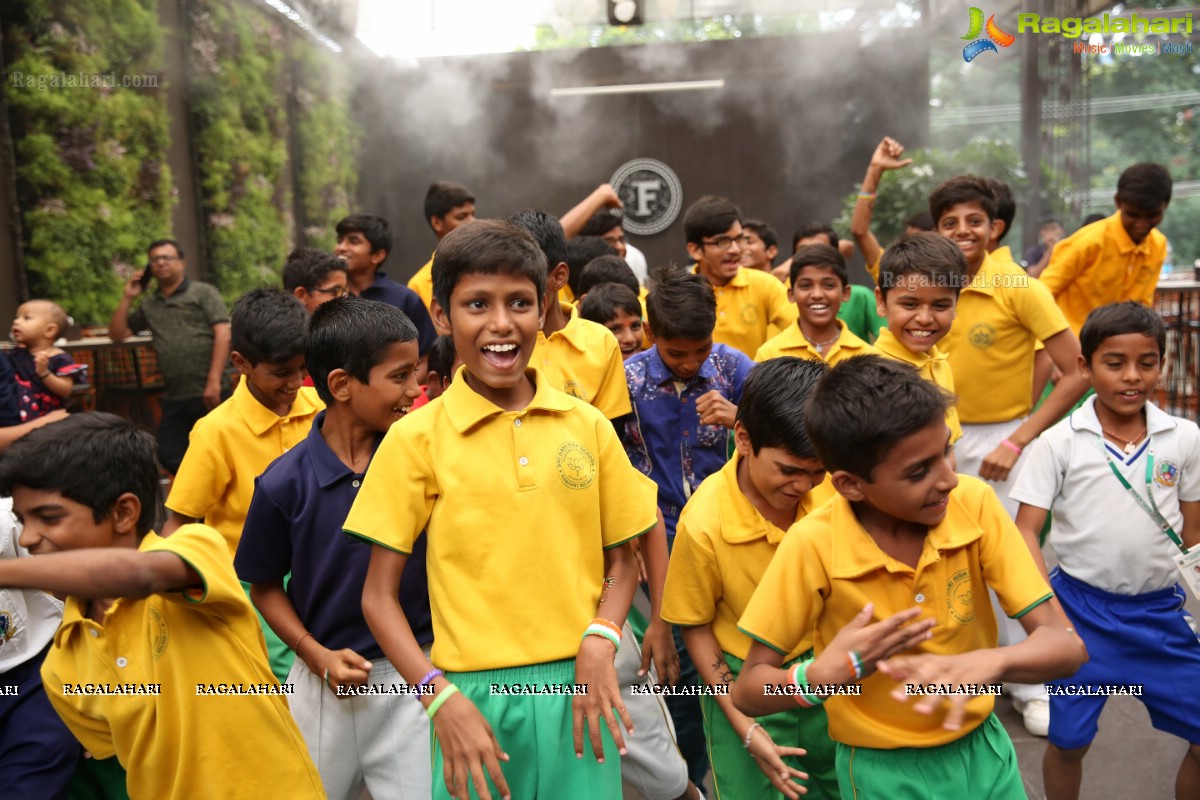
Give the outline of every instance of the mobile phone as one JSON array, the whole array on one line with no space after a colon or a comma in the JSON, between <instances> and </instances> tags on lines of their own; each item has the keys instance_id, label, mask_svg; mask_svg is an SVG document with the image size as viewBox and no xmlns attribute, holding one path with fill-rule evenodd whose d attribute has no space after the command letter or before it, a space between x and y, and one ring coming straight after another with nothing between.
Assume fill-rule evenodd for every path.
<instances>
[{"instance_id":1,"label":"mobile phone","mask_svg":"<svg viewBox=\"0 0 1200 800\"><path fill-rule=\"evenodd\" d=\"M144 268L140 278L139 279L139 284L144 292L148 287L150 282L153 277L153 272L151 266L151 264L147 263Z\"/></svg>"}]
</instances>

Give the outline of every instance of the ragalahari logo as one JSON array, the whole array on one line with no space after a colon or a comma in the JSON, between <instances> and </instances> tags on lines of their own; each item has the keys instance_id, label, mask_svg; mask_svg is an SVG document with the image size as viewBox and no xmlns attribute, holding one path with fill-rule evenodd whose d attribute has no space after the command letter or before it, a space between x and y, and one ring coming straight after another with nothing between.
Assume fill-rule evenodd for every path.
<instances>
[{"instance_id":1,"label":"ragalahari logo","mask_svg":"<svg viewBox=\"0 0 1200 800\"><path fill-rule=\"evenodd\" d=\"M969 10L970 19L968 33L961 38L970 42L963 49L964 60L968 63L985 51L998 52L997 46L1007 48L1015 41L1015 36L1002 30L995 24L995 14L988 17L985 27L983 10L973 6ZM978 38L986 30L987 38Z\"/></svg>"}]
</instances>

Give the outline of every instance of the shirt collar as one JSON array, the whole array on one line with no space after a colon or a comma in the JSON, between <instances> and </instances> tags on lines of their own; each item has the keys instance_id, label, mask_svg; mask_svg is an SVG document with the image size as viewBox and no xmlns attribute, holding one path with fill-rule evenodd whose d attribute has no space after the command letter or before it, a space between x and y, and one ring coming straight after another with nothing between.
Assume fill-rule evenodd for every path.
<instances>
[{"instance_id":1,"label":"shirt collar","mask_svg":"<svg viewBox=\"0 0 1200 800\"><path fill-rule=\"evenodd\" d=\"M892 572L908 571L908 567L887 555L870 536L857 518L849 501L838 493L827 505L831 518L831 540L832 556L829 577L836 579L853 579L882 568ZM960 548L980 538L983 532L976 518L958 502L955 492L950 493L946 516L938 525L928 529L918 565L922 567L939 560L942 551Z\"/></svg>"},{"instance_id":2,"label":"shirt collar","mask_svg":"<svg viewBox=\"0 0 1200 800\"><path fill-rule=\"evenodd\" d=\"M308 453L319 487L325 489L346 478L357 474L339 458L329 446L321 433L327 412L323 410L316 415L308 437ZM377 433L372 450L372 458L382 439L382 435Z\"/></svg>"},{"instance_id":3,"label":"shirt collar","mask_svg":"<svg viewBox=\"0 0 1200 800\"><path fill-rule=\"evenodd\" d=\"M668 382L675 382L683 380L674 375L666 366L660 355L656 344L646 351L647 377L651 385L660 386ZM695 381L701 381L708 382L715 376L716 372L711 353L702 364L696 376L683 382L689 386ZM714 344L714 352L718 346Z\"/></svg>"},{"instance_id":4,"label":"shirt collar","mask_svg":"<svg viewBox=\"0 0 1200 800\"><path fill-rule=\"evenodd\" d=\"M234 391L232 398L235 409L246 423L255 436L260 436L282 420L311 415L317 408L308 393L299 391L287 414L281 417L260 403L251 393L248 387L247 379L243 376Z\"/></svg>"},{"instance_id":5,"label":"shirt collar","mask_svg":"<svg viewBox=\"0 0 1200 800\"><path fill-rule=\"evenodd\" d=\"M721 287L713 287L716 289L731 287L742 287L747 286L749 282L745 274L745 268L738 267L739 269L728 283ZM699 262L693 264L691 271L699 275Z\"/></svg>"},{"instance_id":6,"label":"shirt collar","mask_svg":"<svg viewBox=\"0 0 1200 800\"><path fill-rule=\"evenodd\" d=\"M1103 431L1095 409L1098 398L1094 395L1085 400L1083 404L1070 416L1070 423L1072 430L1092 433L1103 438ZM1158 408L1154 403L1148 401L1145 405L1147 435L1151 436L1173 430L1178 426L1175 418Z\"/></svg>"},{"instance_id":7,"label":"shirt collar","mask_svg":"<svg viewBox=\"0 0 1200 800\"><path fill-rule=\"evenodd\" d=\"M470 388L466 379L467 373L466 366L461 366L453 381L442 396L442 403L451 424L460 434L466 432L487 418L506 413L505 411ZM554 412L567 412L573 408L573 400L567 395L554 389L537 368L528 367L524 374L535 383L535 394L531 401L520 413L536 410L544 410Z\"/></svg>"},{"instance_id":8,"label":"shirt collar","mask_svg":"<svg viewBox=\"0 0 1200 800\"><path fill-rule=\"evenodd\" d=\"M574 305L559 301L560 308L567 319L567 323L564 327L547 337L539 330L539 339L546 341L555 337L560 336L579 352L587 352L587 344L583 330L584 325L579 324L584 321L578 316L578 311Z\"/></svg>"},{"instance_id":9,"label":"shirt collar","mask_svg":"<svg viewBox=\"0 0 1200 800\"><path fill-rule=\"evenodd\" d=\"M172 293L171 297L182 294L189 288L192 283L190 279L185 275L180 283ZM170 299L162 294L161 289L158 289L153 296L164 301Z\"/></svg>"},{"instance_id":10,"label":"shirt collar","mask_svg":"<svg viewBox=\"0 0 1200 800\"><path fill-rule=\"evenodd\" d=\"M924 353L916 353L903 346L887 327L880 329L878 336L874 344L875 348L886 355L909 363L918 369L922 369L932 361L946 360L947 356L934 345Z\"/></svg>"},{"instance_id":11,"label":"shirt collar","mask_svg":"<svg viewBox=\"0 0 1200 800\"><path fill-rule=\"evenodd\" d=\"M720 508L722 539L729 544L742 544L764 538L772 545L777 545L786 533L764 517L741 490L738 484L737 469L741 459L740 454L735 452L733 457L719 472L722 489ZM812 492L801 497L794 521L798 521L808 514L812 505Z\"/></svg>"},{"instance_id":12,"label":"shirt collar","mask_svg":"<svg viewBox=\"0 0 1200 800\"><path fill-rule=\"evenodd\" d=\"M990 253L985 253L982 264L972 280L964 287L962 291L971 291L990 296L995 295L995 282L992 278L996 265L1005 261L1011 261L1011 256L1008 246L1000 249L1006 252L1007 258L1000 257L1000 250Z\"/></svg>"},{"instance_id":13,"label":"shirt collar","mask_svg":"<svg viewBox=\"0 0 1200 800\"><path fill-rule=\"evenodd\" d=\"M1139 243L1134 242L1121 222L1119 210L1104 221L1108 228L1107 235L1114 243L1117 249L1122 255L1139 254L1145 254L1149 252L1153 230Z\"/></svg>"}]
</instances>

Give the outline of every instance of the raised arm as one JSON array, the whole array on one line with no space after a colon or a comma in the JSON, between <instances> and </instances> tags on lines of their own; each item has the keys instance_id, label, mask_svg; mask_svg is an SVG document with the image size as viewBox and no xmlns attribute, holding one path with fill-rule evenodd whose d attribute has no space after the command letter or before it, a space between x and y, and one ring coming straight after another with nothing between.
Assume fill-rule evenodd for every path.
<instances>
[{"instance_id":1,"label":"raised arm","mask_svg":"<svg viewBox=\"0 0 1200 800\"><path fill-rule=\"evenodd\" d=\"M579 234L590 218L597 212L606 207L620 209L622 204L614 188L609 184L605 183L600 185L583 200L563 215L560 219L566 238L570 239Z\"/></svg>"},{"instance_id":2,"label":"raised arm","mask_svg":"<svg viewBox=\"0 0 1200 800\"><path fill-rule=\"evenodd\" d=\"M875 197L880 179L885 171L902 168L912 163L912 159L900 159L905 149L900 143L889 137L884 137L874 152L861 185L851 221L851 234L868 267L877 263L882 252L879 242L870 229Z\"/></svg>"},{"instance_id":3,"label":"raised arm","mask_svg":"<svg viewBox=\"0 0 1200 800\"><path fill-rule=\"evenodd\" d=\"M128 322L128 318L133 300L142 294L143 290L140 280L143 274L139 272L131 276L125 285L121 299L109 322L109 337L115 342L120 342L132 335Z\"/></svg>"}]
</instances>

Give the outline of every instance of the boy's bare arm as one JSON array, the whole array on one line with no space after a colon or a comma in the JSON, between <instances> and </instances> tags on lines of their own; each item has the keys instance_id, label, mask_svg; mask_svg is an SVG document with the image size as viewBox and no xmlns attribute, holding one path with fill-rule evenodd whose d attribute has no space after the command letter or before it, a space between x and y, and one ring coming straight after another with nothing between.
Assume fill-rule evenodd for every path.
<instances>
[{"instance_id":1,"label":"boy's bare arm","mask_svg":"<svg viewBox=\"0 0 1200 800\"><path fill-rule=\"evenodd\" d=\"M642 554L646 567L651 609L651 618L643 639L640 675L647 674L652 661L658 668L660 682L672 686L678 681L680 665L671 630L671 626L661 619L661 605L669 556L667 547L665 523L660 510L656 509L657 521L655 527L641 538Z\"/></svg>"},{"instance_id":2,"label":"boy's bare arm","mask_svg":"<svg viewBox=\"0 0 1200 800\"><path fill-rule=\"evenodd\" d=\"M140 598L171 591L177 591L202 585L200 575L177 554L164 551L141 552L130 548L90 548L60 552L28 558L0 560L0 586L12 588L37 589L61 596L70 595L90 599L123 597Z\"/></svg>"},{"instance_id":3,"label":"boy's bare arm","mask_svg":"<svg viewBox=\"0 0 1200 800\"><path fill-rule=\"evenodd\" d=\"M1078 366L1078 358L1081 352L1079 342L1074 333L1066 329L1044 341L1045 351L1063 375L1040 408L1036 410L1008 437L1008 441L1022 449L1026 447L1043 432L1063 417L1088 389L1090 383ZM1020 454L1001 444L982 461L979 473L984 479L1004 481Z\"/></svg>"},{"instance_id":4,"label":"boy's bare arm","mask_svg":"<svg viewBox=\"0 0 1200 800\"><path fill-rule=\"evenodd\" d=\"M160 536L166 538L173 534L177 530L184 525L188 524L199 523L201 519L184 515L169 509L169 514L163 526Z\"/></svg>"},{"instance_id":5,"label":"boy's bare arm","mask_svg":"<svg viewBox=\"0 0 1200 800\"><path fill-rule=\"evenodd\" d=\"M4 451L8 446L27 433L41 426L64 419L70 414L64 409L58 409L28 422L6 427L0 427L0 454Z\"/></svg>"},{"instance_id":6,"label":"boy's bare arm","mask_svg":"<svg viewBox=\"0 0 1200 800\"><path fill-rule=\"evenodd\" d=\"M211 410L220 404L221 382L224 371L230 357L231 345L231 327L229 323L222 322L212 325L213 337L213 347L203 397L206 407Z\"/></svg>"},{"instance_id":7,"label":"boy's bare arm","mask_svg":"<svg viewBox=\"0 0 1200 800\"><path fill-rule=\"evenodd\" d=\"M876 194L880 179L885 171L902 168L912 163L912 159L901 159L904 149L900 143L888 137L884 137L873 154L862 183L851 220L851 233L867 264L873 264L879 259L882 249L870 228L873 211L874 197L863 197Z\"/></svg>"},{"instance_id":8,"label":"boy's bare arm","mask_svg":"<svg viewBox=\"0 0 1200 800\"><path fill-rule=\"evenodd\" d=\"M282 580L264 583L253 583L250 589L250 599L277 636L292 649L297 657L301 658L312 673L323 677L328 688L337 695L339 686L359 686L365 683L372 667L371 662L347 648L336 651L330 650L312 636L298 616L290 599L284 590Z\"/></svg>"},{"instance_id":9,"label":"boy's bare arm","mask_svg":"<svg viewBox=\"0 0 1200 800\"><path fill-rule=\"evenodd\" d=\"M756 725L755 719L740 712L735 706L731 694L718 694L713 697L738 737L746 744L749 735L748 749L755 762L778 790L791 800L800 798L797 781L809 777L801 771L788 766L781 758L788 756L803 757L807 752L802 748L778 746L762 725ZM684 627L682 633L685 644L702 683L709 686L732 687L733 676L710 624Z\"/></svg>"},{"instance_id":10,"label":"boy's bare arm","mask_svg":"<svg viewBox=\"0 0 1200 800\"><path fill-rule=\"evenodd\" d=\"M486 771L502 797L509 798L510 794L499 763L509 759L498 743L490 725L472 702L459 692L446 697L433 716L431 724L443 753L445 785L453 798L469 799L468 784L472 784L480 800L492 800L482 773ZM385 655L410 685L417 684L434 669L414 636L398 598L399 583L408 556L374 544L361 601L364 618ZM418 696L426 709L443 693L451 691L451 685L442 675L433 679L434 694Z\"/></svg>"},{"instance_id":11,"label":"boy's bare arm","mask_svg":"<svg viewBox=\"0 0 1200 800\"><path fill-rule=\"evenodd\" d=\"M1048 515L1048 510L1021 502L1015 523L1032 555L1035 564L1048 586L1050 579L1041 546L1040 535ZM1052 597L1050 602L1064 628L1073 633L1072 623L1056 597ZM1082 640L1076 637L1079 645L1083 646Z\"/></svg>"},{"instance_id":12,"label":"boy's bare arm","mask_svg":"<svg viewBox=\"0 0 1200 800\"><path fill-rule=\"evenodd\" d=\"M1184 544L1189 550L1200 543L1200 501L1180 501L1179 505L1183 518L1183 529L1181 533L1181 538Z\"/></svg>"},{"instance_id":13,"label":"boy's bare arm","mask_svg":"<svg viewBox=\"0 0 1200 800\"><path fill-rule=\"evenodd\" d=\"M591 217L605 207L620 209L622 204L614 188L610 184L606 183L599 186L589 194L586 198L563 215L560 220L566 238L570 239L579 234Z\"/></svg>"}]
</instances>

